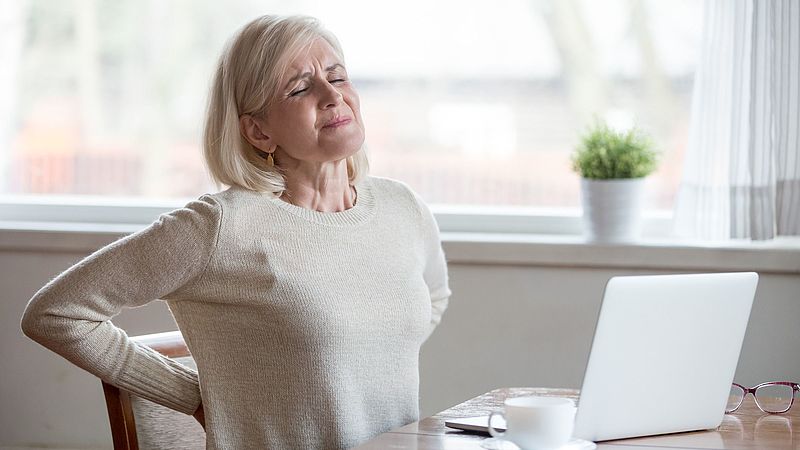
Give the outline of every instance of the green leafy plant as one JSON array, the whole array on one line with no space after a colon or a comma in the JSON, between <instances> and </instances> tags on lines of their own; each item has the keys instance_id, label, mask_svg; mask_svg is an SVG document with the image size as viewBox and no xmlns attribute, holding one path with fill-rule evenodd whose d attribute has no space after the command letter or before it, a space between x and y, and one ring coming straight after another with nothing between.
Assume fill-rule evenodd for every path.
<instances>
[{"instance_id":1,"label":"green leafy plant","mask_svg":"<svg viewBox=\"0 0 800 450\"><path fill-rule=\"evenodd\" d=\"M643 178L653 172L657 166L658 155L649 136L637 127L625 132L619 132L612 129L604 122L598 121L581 137L581 142L572 156L573 169L584 178L601 180L614 179Z\"/></svg>"}]
</instances>

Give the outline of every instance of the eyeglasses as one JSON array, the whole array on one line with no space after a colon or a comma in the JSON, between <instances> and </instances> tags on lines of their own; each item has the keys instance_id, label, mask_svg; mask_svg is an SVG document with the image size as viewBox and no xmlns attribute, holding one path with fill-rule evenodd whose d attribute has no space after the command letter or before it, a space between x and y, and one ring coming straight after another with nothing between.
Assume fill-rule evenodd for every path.
<instances>
[{"instance_id":1,"label":"eyeglasses","mask_svg":"<svg viewBox=\"0 0 800 450\"><path fill-rule=\"evenodd\" d=\"M761 411L768 413L783 413L788 411L792 407L796 390L800 393L800 384L786 381L773 381L759 384L751 388L747 388L734 382L731 388L729 400L725 412L730 413L734 412L742 405L744 398L747 394L752 393L755 399L756 404Z\"/></svg>"}]
</instances>

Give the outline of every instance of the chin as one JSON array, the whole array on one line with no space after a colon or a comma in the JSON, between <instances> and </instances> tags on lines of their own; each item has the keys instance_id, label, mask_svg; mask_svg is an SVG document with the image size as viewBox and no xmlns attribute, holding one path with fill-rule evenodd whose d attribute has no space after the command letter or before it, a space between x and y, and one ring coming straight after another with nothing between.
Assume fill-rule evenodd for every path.
<instances>
[{"instance_id":1,"label":"chin","mask_svg":"<svg viewBox=\"0 0 800 450\"><path fill-rule=\"evenodd\" d=\"M360 148L350 151L344 153L341 157L337 158L337 160L343 160L349 157L353 156L358 152Z\"/></svg>"},{"instance_id":2,"label":"chin","mask_svg":"<svg viewBox=\"0 0 800 450\"><path fill-rule=\"evenodd\" d=\"M332 155L336 155L333 160L340 160L355 155L363 146L364 141L365 140L361 139L354 142L349 143L346 145L337 146L337 148L334 148L327 154Z\"/></svg>"}]
</instances>

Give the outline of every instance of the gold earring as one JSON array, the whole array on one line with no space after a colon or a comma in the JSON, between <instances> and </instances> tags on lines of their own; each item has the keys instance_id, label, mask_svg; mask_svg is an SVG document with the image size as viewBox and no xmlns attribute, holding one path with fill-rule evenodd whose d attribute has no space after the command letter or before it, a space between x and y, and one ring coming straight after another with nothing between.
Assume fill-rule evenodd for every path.
<instances>
[{"instance_id":1,"label":"gold earring","mask_svg":"<svg viewBox=\"0 0 800 450\"><path fill-rule=\"evenodd\" d=\"M274 167L274 160L272 152L267 154L266 162L269 167Z\"/></svg>"}]
</instances>

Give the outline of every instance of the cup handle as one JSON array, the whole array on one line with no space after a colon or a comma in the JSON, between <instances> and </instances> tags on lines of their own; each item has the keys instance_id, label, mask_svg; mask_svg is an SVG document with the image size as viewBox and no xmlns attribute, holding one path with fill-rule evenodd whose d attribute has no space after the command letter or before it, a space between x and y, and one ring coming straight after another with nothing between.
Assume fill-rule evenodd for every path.
<instances>
[{"instance_id":1,"label":"cup handle","mask_svg":"<svg viewBox=\"0 0 800 450\"><path fill-rule=\"evenodd\" d=\"M496 415L503 417L505 419L504 412L494 411L489 414L487 426L489 434L493 437L498 438L502 438L507 434L504 432L499 432L492 427L492 418Z\"/></svg>"}]
</instances>

